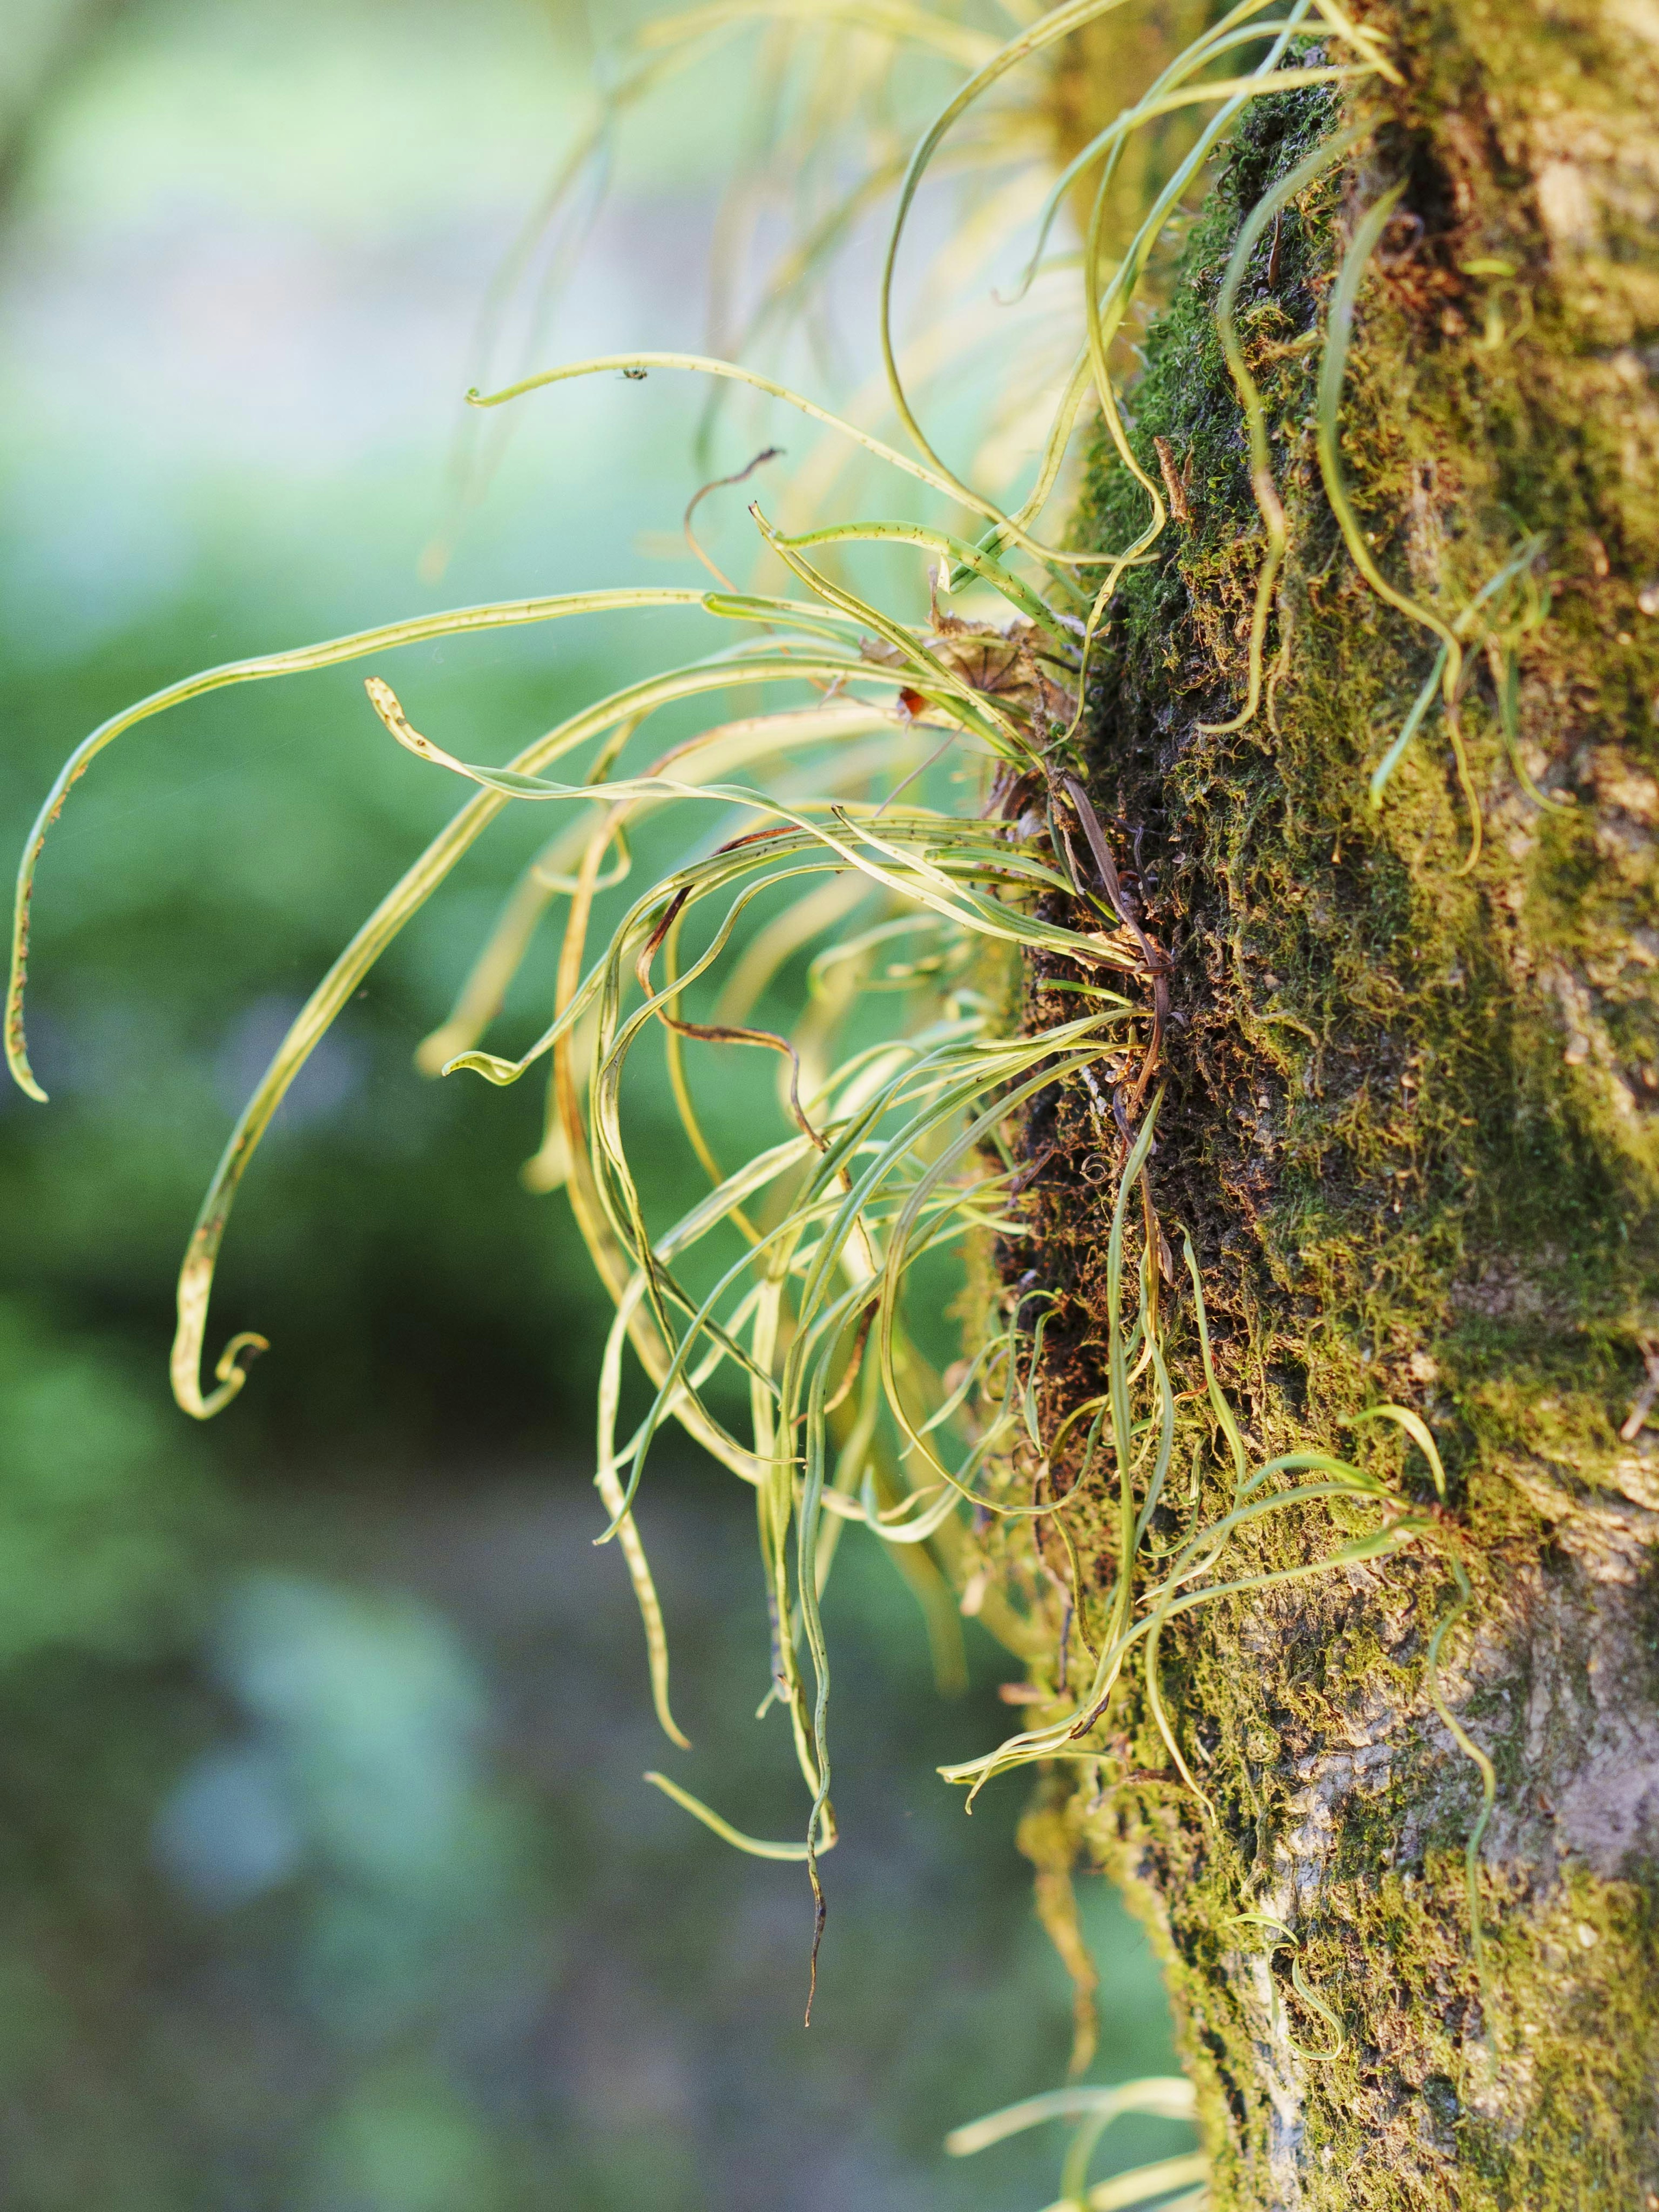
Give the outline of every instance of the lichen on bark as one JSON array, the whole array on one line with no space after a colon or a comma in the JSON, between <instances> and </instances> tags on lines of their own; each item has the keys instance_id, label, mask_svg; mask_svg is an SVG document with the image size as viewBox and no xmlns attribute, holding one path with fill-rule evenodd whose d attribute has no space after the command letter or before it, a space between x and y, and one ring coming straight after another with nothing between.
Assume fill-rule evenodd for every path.
<instances>
[{"instance_id":1,"label":"lichen on bark","mask_svg":"<svg viewBox=\"0 0 1659 2212\"><path fill-rule=\"evenodd\" d=\"M1426 1646L1453 1594L1444 1560L1426 1548L1195 1611L1165 1638L1165 1692L1214 1815L1180 1782L1136 1683L1121 1686L1072 1823L1154 1930L1206 2118L1219 2207L1659 2207L1659 1434L1633 1416L1659 1326L1659 12L1646 0L1566 0L1548 9L1432 0L1370 13L1404 80L1370 85L1343 112L1375 125L1358 153L1299 193L1255 254L1237 324L1265 399L1291 548L1269 637L1270 698L1246 728L1215 733L1243 702L1249 617L1263 549L1241 412L1216 334L1215 295L1243 216L1339 118L1323 89L1260 101L1241 124L1193 230L1129 402L1142 465L1170 465L1187 512L1119 592L1091 700L1091 793L1174 966L1155 1181L1160 1212L1194 1237L1222 1378L1255 1451L1336 1450L1430 1493L1401 1432L1352 1418L1382 1401L1415 1408L1437 1436L1476 1597L1443 1653L1443 1694L1498 1768L1498 1805L1478 1862L1488 1972L1477 1974L1462 1856L1480 1785L1433 1707ZM1472 662L1458 719L1483 821L1477 862L1443 717L1429 715L1375 808L1366 782L1430 670L1434 640L1370 590L1344 548L1315 455L1316 381L1329 288L1358 217L1400 182L1406 189L1362 289L1339 429L1345 467L1373 555L1401 587L1452 620L1535 533L1531 601ZM1089 1098L1059 1087L1030 1115L1030 1236L1008 1261L1056 1292L1040 1349L1045 1434L1102 1387L1099 1343L1109 1186ZM1155 1540L1222 1497L1223 1471L1188 1320L1173 1335L1182 1428ZM1120 546L1145 522L1145 495L1105 447L1085 488L1079 542ZM1104 1509L1084 1494L1066 1514L1082 1567L1082 1634L1110 1578ZM1323 1509L1238 1539L1248 1571L1330 1548ZM1342 2022L1341 2051L1291 1983L1291 1964ZM1079 1468L1080 1424L1050 1479L1062 1493ZM1055 1715L1077 1645L1043 1674ZM1042 969L1030 968L1030 1018L1050 1018Z\"/></svg>"}]
</instances>

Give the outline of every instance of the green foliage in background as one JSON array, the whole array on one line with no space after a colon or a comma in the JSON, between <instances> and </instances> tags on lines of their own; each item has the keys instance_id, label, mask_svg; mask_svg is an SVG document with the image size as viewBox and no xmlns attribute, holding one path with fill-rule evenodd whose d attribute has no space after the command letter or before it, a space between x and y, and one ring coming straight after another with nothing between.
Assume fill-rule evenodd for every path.
<instances>
[{"instance_id":1,"label":"green foliage in background","mask_svg":"<svg viewBox=\"0 0 1659 2212\"><path fill-rule=\"evenodd\" d=\"M196 1580L215 1510L200 1449L106 1346L70 1337L15 1301L0 1304L0 1437L4 1438L0 1486L0 1674L15 1680L21 1668L43 1656L78 1654L108 1661L152 1659L184 1647L197 1623Z\"/></svg>"}]
</instances>

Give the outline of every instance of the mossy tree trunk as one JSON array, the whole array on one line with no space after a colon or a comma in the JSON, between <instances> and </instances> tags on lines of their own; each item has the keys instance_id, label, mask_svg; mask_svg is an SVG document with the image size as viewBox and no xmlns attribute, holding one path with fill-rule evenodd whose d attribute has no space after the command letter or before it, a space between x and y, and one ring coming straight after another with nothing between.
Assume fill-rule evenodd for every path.
<instances>
[{"instance_id":1,"label":"mossy tree trunk","mask_svg":"<svg viewBox=\"0 0 1659 2212\"><path fill-rule=\"evenodd\" d=\"M1152 470L1160 438L1188 512L1121 591L1091 702L1092 797L1173 965L1155 1187L1164 1221L1191 1229L1201 1263L1220 1372L1254 1454L1334 1450L1427 1492L1427 1471L1397 1427L1344 1424L1382 1401L1417 1411L1438 1437L1475 1601L1445 1643L1440 1674L1449 1707L1497 1765L1498 1804L1478 1858L1488 1972L1476 1975L1463 1862L1480 1783L1431 1703L1425 1647L1455 1595L1444 1553L1427 1547L1194 1611L1165 1638L1164 1680L1179 1736L1215 1808L1209 1818L1173 1771L1137 1682L1123 1685L1098 1736L1109 1754L1069 1802L1071 1767L1045 1781L1049 1822L1122 1881L1159 1943L1216 2159L1218 2207L1659 2207L1659 1437L1638 1402L1659 1334L1659 13L1652 0L1430 0L1369 11L1405 82L1374 82L1346 105L1372 137L1290 204L1252 260L1237 313L1247 358L1263 390L1291 549L1268 642L1272 696L1246 728L1212 732L1243 701L1248 623L1263 549L1239 404L1217 339L1213 302L1242 217L1338 118L1323 90L1260 103L1233 143L1132 393L1134 442ZM1431 670L1436 640L1364 582L1338 532L1315 452L1319 342L1336 269L1364 210L1405 183L1360 293L1340 429L1355 507L1385 575L1449 621L1538 532L1537 592L1508 596L1505 635L1472 650L1458 721L1485 832L1477 861L1444 716L1430 713L1376 808L1366 782ZM1028 1133L1033 1161L1057 1144L1030 1188L1038 1278L1061 1292L1041 1346L1048 1421L1097 1392L1107 1212L1095 1118L1082 1091L1050 1097ZM1183 1427L1160 1525L1174 1534L1224 1492L1189 1324L1176 1336ZM1103 464L1090 479L1079 527L1094 544L1121 545L1146 514L1127 471ZM1331 1549L1328 1516L1237 1542L1244 1572ZM1085 1595L1109 1589L1107 1533L1073 1510ZM1343 2045L1299 1992L1291 1969L1340 2020ZM1034 1018L1066 1005L1030 974Z\"/></svg>"}]
</instances>

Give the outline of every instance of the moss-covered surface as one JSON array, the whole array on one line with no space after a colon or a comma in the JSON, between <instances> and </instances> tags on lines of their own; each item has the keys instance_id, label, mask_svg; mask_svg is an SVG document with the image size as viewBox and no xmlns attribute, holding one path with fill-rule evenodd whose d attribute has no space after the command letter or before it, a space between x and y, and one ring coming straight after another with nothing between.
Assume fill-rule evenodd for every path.
<instances>
[{"instance_id":1,"label":"moss-covered surface","mask_svg":"<svg viewBox=\"0 0 1659 2212\"><path fill-rule=\"evenodd\" d=\"M1104 1723L1104 1789L1083 1826L1085 1847L1123 1879L1160 1941L1217 2154L1220 2206L1554 2208L1659 2205L1659 1432L1621 1439L1659 1317L1659 20L1609 0L1543 9L1440 0L1374 15L1407 78L1363 95L1378 129L1358 160L1310 186L1259 247L1240 296L1239 330L1265 397L1291 548L1267 648L1279 667L1267 710L1233 733L1206 732L1243 703L1249 617L1264 544L1212 307L1241 217L1334 121L1328 95L1291 94L1254 109L1211 190L1130 401L1145 465L1164 440L1190 508L1121 590L1090 724L1093 793L1175 969L1156 1185L1164 1220L1188 1226L1200 1252L1221 1372L1254 1453L1335 1449L1425 1491L1427 1470L1394 1427L1343 1424L1384 1400L1419 1410L1439 1437L1476 1600L1442 1658L1447 1696L1498 1767L1498 1808L1480 1858L1490 1971L1484 1996L1473 1962L1462 1856L1480 1784L1431 1710L1426 1642L1453 1594L1444 1559L1420 1551L1194 1613L1166 1639L1165 1686L1215 1819L1180 1784L1132 1683ZM1363 289L1340 431L1349 482L1376 559L1400 586L1453 618L1534 532L1543 549L1494 648L1474 652L1460 719L1484 823L1477 864L1443 719L1431 714L1375 809L1366 783L1431 666L1433 639L1370 590L1342 544L1315 458L1315 388L1326 297L1358 214L1402 178L1407 191ZM1042 1348L1047 1416L1098 1393L1109 1183L1083 1095L1049 1100L1030 1147L1060 1146L1032 1188L1042 1283L1060 1293ZM1200 1393L1184 1401L1164 1531L1222 1497L1222 1462ZM1122 545L1145 521L1144 495L1109 455L1089 478L1079 530L1094 545ZM1244 1572L1329 1549L1331 1517L1311 1509L1239 1544ZM1107 1587L1107 1533L1073 1507L1086 1591ZM1342 2052L1290 1984L1291 1960L1343 2021ZM1517 775L1500 714L1509 650L1516 654ZM1201 1379L1177 1324L1178 1389ZM1269 1914L1296 1931L1285 1945L1240 1911Z\"/></svg>"}]
</instances>

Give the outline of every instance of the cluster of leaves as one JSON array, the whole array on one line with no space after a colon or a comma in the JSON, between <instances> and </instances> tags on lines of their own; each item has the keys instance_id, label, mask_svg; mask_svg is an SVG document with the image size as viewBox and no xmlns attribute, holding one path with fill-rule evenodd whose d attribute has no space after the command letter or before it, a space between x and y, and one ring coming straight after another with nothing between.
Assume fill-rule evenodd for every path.
<instances>
[{"instance_id":1,"label":"cluster of leaves","mask_svg":"<svg viewBox=\"0 0 1659 2212\"><path fill-rule=\"evenodd\" d=\"M1000 501L947 464L922 428L894 330L901 246L919 191L960 122L1024 64L1044 65L1118 0L1070 0L999 44L916 8L755 0L653 27L634 52L612 103L653 78L670 46L755 18L816 36L830 23L923 46L968 73L902 166L891 231L880 282L880 338L888 404L908 451L753 369L716 356L642 352L574 362L472 399L487 410L580 374L690 370L787 404L923 489L946 520L846 521L787 532L750 507L764 552L805 592L622 588L459 609L203 673L113 717L76 749L44 806L21 872L6 1045L15 1079L33 1095L21 998L34 866L70 785L134 722L215 688L384 656L403 644L599 613L678 605L738 629L738 641L594 701L499 767L465 760L416 728L381 677L368 679L370 705L399 744L475 791L361 928L300 1013L236 1124L204 1205L180 1273L173 1386L185 1410L206 1418L240 1391L258 1337L234 1339L206 1389L200 1371L215 1265L239 1183L286 1090L378 957L507 807L546 805L571 817L533 863L422 1065L506 1085L548 1063L548 1123L531 1180L565 1189L616 1314L599 1381L597 1482L640 1601L659 1718L674 1742L666 1634L633 1509L654 1437L672 1420L754 1490L771 1624L769 1696L787 1713L811 1806L799 1841L753 1839L666 1777L650 1778L740 1849L805 1861L823 1918L817 1857L835 1841L822 1593L849 1522L893 1549L939 1618L966 1572L969 1520L1053 1518L1097 1493L1115 1531L1109 1613L1084 1692L1063 1717L945 1772L970 1788L1031 1761L1099 1760L1097 1733L1126 1666L1136 1662L1176 1770L1203 1801L1158 1686L1158 1640L1171 1620L1216 1598L1427 1542L1449 1548L1462 1608L1469 1588L1444 1516L1327 1452L1292 1451L1254 1468L1210 1360L1201 1285L1189 1241L1186 1289L1231 1492L1224 1512L1161 1544L1155 1528L1177 1425L1168 1348L1182 1288L1151 1175L1168 975L1083 784L1079 751L1093 649L1124 573L1149 558L1182 489L1144 467L1124 428L1115 368L1156 248L1235 118L1261 94L1390 73L1387 54L1331 0L1240 0L1052 176L1025 283L1080 179L1096 179L1081 246L1080 339L1023 497ZM980 1339L945 1372L931 1340L943 1265L993 1237L1023 1237L1021 1140L1031 1103L1062 1086L1082 1093L1115 1196L1107 1271L1107 1390L1043 1437L1031 1378L1042 1351L1041 1284L985 1306ZM1331 502L1360 572L1440 638L1437 665L1376 786L1440 696L1453 738L1463 655L1530 572L1529 546L1451 623L1403 599L1376 568L1344 493L1335 428L1355 298L1394 204L1386 194L1360 223L1333 299L1320 394L1321 460ZM1261 708L1265 647L1286 542L1262 410L1232 317L1245 269L1278 212L1363 135L1328 137L1259 201L1241 230L1216 308L1245 424L1264 538L1240 726ZM1091 408L1145 500L1144 520L1111 553L1081 553L1042 529L1079 422ZM658 1221L629 1127L629 1068L647 1042L660 1043L687 1144L708 1176L708 1194L674 1222ZM1275 1574L1229 1575L1229 1543L1253 1522L1343 1503L1375 1516L1336 1547ZM549 1026L516 1057L483 1050L482 1038L556 905L563 910ZM736 1164L719 1158L697 1091L757 1050L776 1064L775 1103L753 1103L755 1139ZM848 547L917 548L935 565L928 618L900 619L841 578ZM1187 110L1212 110L1127 227L1115 185L1133 134ZM641 825L660 817L680 841L590 953L598 903L628 881ZM1039 954L1069 1011L1036 1030L1009 1017L1008 964ZM739 691L756 708L664 747L649 726L667 710ZM1090 2107L1067 2196L1081 2197L1095 2136L1118 2106ZM1445 1499L1435 1440L1414 1414L1379 1407L1419 1444ZM1092 1419L1065 1492L1045 1481L1079 1422ZM827 241L864 206L865 182L821 219ZM793 1004L786 1030L762 1025L762 1001L785 990ZM975 1591L991 1626L1007 1602ZM1445 1724L1492 1778L1437 1694ZM1142 2194L1199 2179L1183 2167Z\"/></svg>"}]
</instances>

